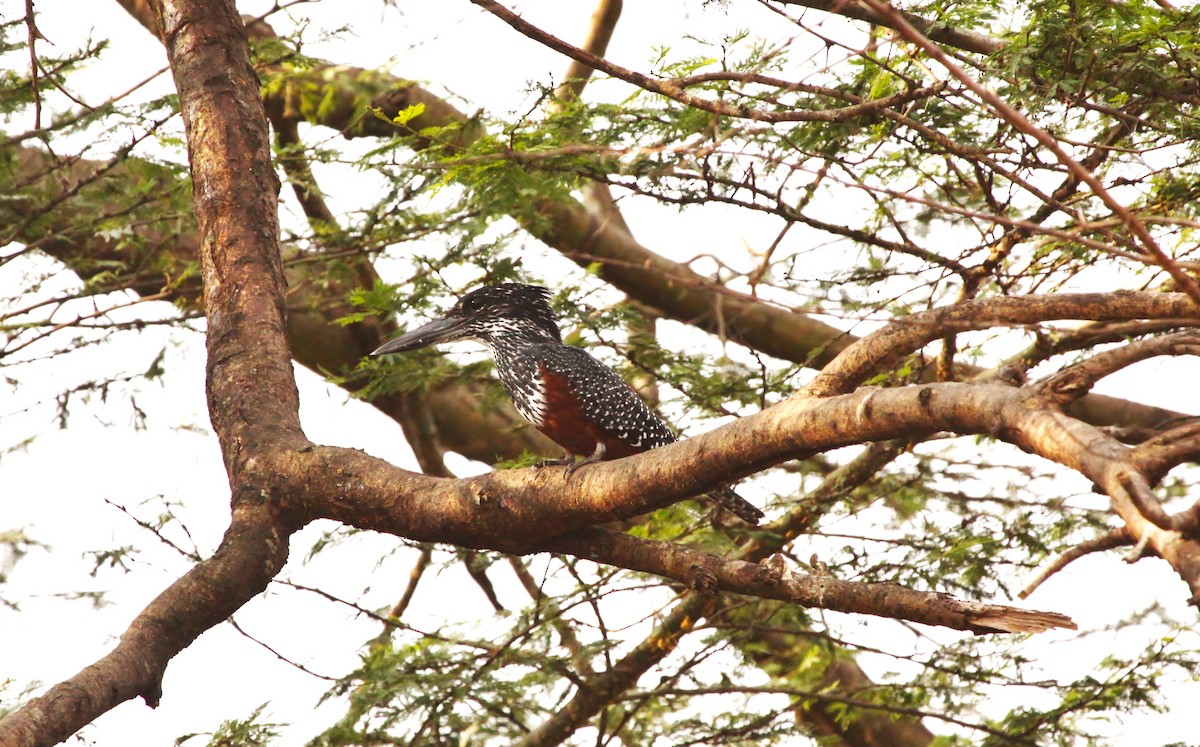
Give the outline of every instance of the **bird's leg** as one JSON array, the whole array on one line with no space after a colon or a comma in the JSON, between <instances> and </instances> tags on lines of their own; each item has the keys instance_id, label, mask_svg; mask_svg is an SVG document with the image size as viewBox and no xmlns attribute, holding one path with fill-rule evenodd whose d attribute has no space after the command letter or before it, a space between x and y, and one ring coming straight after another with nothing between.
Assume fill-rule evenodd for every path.
<instances>
[{"instance_id":1,"label":"bird's leg","mask_svg":"<svg viewBox=\"0 0 1200 747\"><path fill-rule=\"evenodd\" d=\"M540 460L532 465L536 469L553 466L568 466L574 464L577 458L575 454L568 452L563 458L555 459L550 459Z\"/></svg>"},{"instance_id":2,"label":"bird's leg","mask_svg":"<svg viewBox=\"0 0 1200 747\"><path fill-rule=\"evenodd\" d=\"M566 474L568 478L578 469L583 466L603 460L607 450L603 441L598 441L595 451L591 455L584 459L567 465Z\"/></svg>"}]
</instances>

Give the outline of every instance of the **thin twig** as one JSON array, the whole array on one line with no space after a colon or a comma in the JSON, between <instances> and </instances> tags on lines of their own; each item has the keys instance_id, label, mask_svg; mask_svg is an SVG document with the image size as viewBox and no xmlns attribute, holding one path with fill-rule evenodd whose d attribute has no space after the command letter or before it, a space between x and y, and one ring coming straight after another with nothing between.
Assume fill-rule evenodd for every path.
<instances>
[{"instance_id":1,"label":"thin twig","mask_svg":"<svg viewBox=\"0 0 1200 747\"><path fill-rule=\"evenodd\" d=\"M233 616L228 619L228 623L241 635L260 646L272 654L281 661L307 674L320 679L332 682L338 681L338 678L318 673L312 670L300 663L285 656L266 642L250 634L242 628Z\"/></svg>"},{"instance_id":2,"label":"thin twig","mask_svg":"<svg viewBox=\"0 0 1200 747\"><path fill-rule=\"evenodd\" d=\"M1100 200L1121 219L1133 235L1137 237L1143 248L1176 282L1179 288L1188 294L1196 303L1200 305L1200 285L1165 254L1140 220L1122 203L1112 196L1104 185L1092 172L1070 156L1052 136L1006 102L992 89L979 83L926 36L909 22L899 10L880 0L861 0L893 23L903 36L941 64L949 73L988 104L997 115L1037 141L1054 155L1058 161L1085 183Z\"/></svg>"},{"instance_id":3,"label":"thin twig","mask_svg":"<svg viewBox=\"0 0 1200 747\"><path fill-rule=\"evenodd\" d=\"M36 41L40 39L46 39L36 26L33 0L25 0L25 6L26 14L24 19L27 29L30 64L31 88L35 111L34 129L41 129L42 113L42 104L39 83L39 76L40 66L37 59L36 48Z\"/></svg>"},{"instance_id":4,"label":"thin twig","mask_svg":"<svg viewBox=\"0 0 1200 747\"><path fill-rule=\"evenodd\" d=\"M581 676L589 679L595 676L595 672L583 647L569 621L564 617L561 609L555 600L544 595L540 586L530 573L523 558L510 555L508 561L520 583L532 600L536 608L545 608L546 614L559 636L561 644L571 653L571 661Z\"/></svg>"},{"instance_id":5,"label":"thin twig","mask_svg":"<svg viewBox=\"0 0 1200 747\"><path fill-rule=\"evenodd\" d=\"M939 91L938 87L909 90L883 98L841 108L824 110L795 110L765 111L746 105L736 105L707 99L687 93L680 80L656 78L619 66L549 34L493 0L470 0L475 4L496 16L524 35L589 67L654 93L662 95L689 106L718 115L765 122L799 122L804 121L839 122L929 96Z\"/></svg>"},{"instance_id":6,"label":"thin twig","mask_svg":"<svg viewBox=\"0 0 1200 747\"><path fill-rule=\"evenodd\" d=\"M1022 591L1018 594L1018 598L1025 599L1032 594L1035 590L1052 576L1064 569L1071 563L1089 554L1105 551L1134 544L1125 527L1121 527L1110 531L1100 536L1082 542L1059 555Z\"/></svg>"},{"instance_id":7,"label":"thin twig","mask_svg":"<svg viewBox=\"0 0 1200 747\"><path fill-rule=\"evenodd\" d=\"M411 601L417 586L431 560L433 545L428 543L422 543L420 554L410 573L409 581L402 596L389 612L388 630L394 625L393 621L398 621L403 615Z\"/></svg>"}]
</instances>

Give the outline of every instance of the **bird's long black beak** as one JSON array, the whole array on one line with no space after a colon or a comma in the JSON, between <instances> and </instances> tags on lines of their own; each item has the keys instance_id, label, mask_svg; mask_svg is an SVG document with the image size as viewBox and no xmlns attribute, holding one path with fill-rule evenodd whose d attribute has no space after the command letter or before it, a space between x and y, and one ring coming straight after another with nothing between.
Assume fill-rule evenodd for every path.
<instances>
[{"instance_id":1,"label":"bird's long black beak","mask_svg":"<svg viewBox=\"0 0 1200 747\"><path fill-rule=\"evenodd\" d=\"M418 349L442 342L462 339L466 323L466 318L458 316L449 316L431 321L405 333L387 342L372 352L370 356L378 356L386 354L403 352Z\"/></svg>"}]
</instances>

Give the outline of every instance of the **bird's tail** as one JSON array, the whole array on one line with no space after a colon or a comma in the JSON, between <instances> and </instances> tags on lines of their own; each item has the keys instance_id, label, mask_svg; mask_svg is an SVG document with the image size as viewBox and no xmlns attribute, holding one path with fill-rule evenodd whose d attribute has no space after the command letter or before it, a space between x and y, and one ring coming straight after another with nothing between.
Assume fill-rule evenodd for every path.
<instances>
[{"instance_id":1,"label":"bird's tail","mask_svg":"<svg viewBox=\"0 0 1200 747\"><path fill-rule=\"evenodd\" d=\"M744 521L752 525L758 525L761 519L765 517L764 513L728 487L723 487L705 494L712 500Z\"/></svg>"}]
</instances>

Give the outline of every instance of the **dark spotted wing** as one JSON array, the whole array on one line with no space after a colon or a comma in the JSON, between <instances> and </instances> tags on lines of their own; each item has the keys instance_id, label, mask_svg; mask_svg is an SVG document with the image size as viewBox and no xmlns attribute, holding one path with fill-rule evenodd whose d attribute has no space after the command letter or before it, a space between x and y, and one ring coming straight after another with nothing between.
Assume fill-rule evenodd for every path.
<instances>
[{"instance_id":1,"label":"dark spotted wing","mask_svg":"<svg viewBox=\"0 0 1200 747\"><path fill-rule=\"evenodd\" d=\"M538 427L573 453L586 456L592 444L604 440L609 459L629 455L668 444L677 440L672 431L641 399L625 381L582 349L563 345L545 345L536 354L542 379L547 413L545 422ZM720 487L706 495L748 523L757 525L765 514L728 487Z\"/></svg>"},{"instance_id":2,"label":"dark spotted wing","mask_svg":"<svg viewBox=\"0 0 1200 747\"><path fill-rule=\"evenodd\" d=\"M539 350L537 357L550 393L555 386L564 387L577 400L579 410L589 422L626 447L627 454L639 452L674 442L676 438L669 428L641 399L628 383L581 348L562 345L545 345Z\"/></svg>"}]
</instances>

